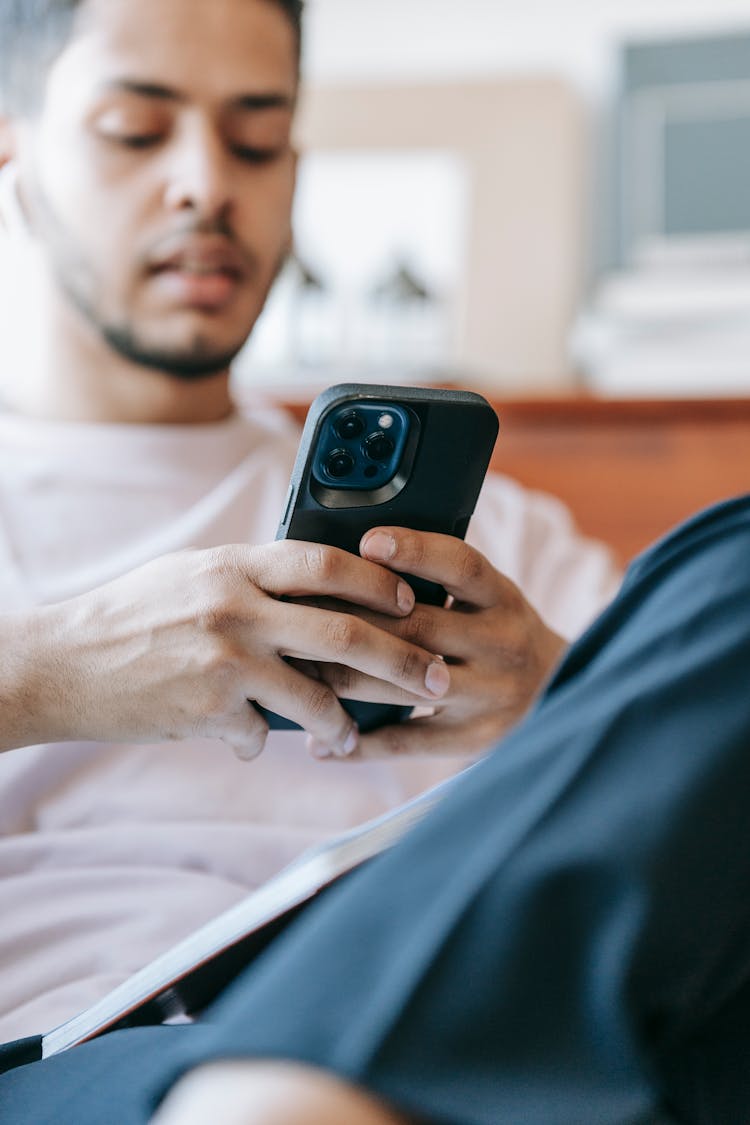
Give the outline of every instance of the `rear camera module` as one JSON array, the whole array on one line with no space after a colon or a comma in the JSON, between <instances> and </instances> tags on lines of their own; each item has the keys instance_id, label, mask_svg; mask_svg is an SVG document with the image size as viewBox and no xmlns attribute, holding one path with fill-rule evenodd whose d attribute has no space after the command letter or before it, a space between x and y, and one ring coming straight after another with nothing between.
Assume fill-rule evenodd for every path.
<instances>
[{"instance_id":1,"label":"rear camera module","mask_svg":"<svg viewBox=\"0 0 750 1125\"><path fill-rule=\"evenodd\" d=\"M368 457L373 461L382 463L388 460L394 452L395 446L393 439L385 433L381 431L377 431L369 436L365 442L365 451Z\"/></svg>"},{"instance_id":2,"label":"rear camera module","mask_svg":"<svg viewBox=\"0 0 750 1125\"><path fill-rule=\"evenodd\" d=\"M418 420L407 407L399 403L363 395L355 397L348 395L343 401L338 401L316 423L313 452L311 490L320 489L319 499L326 506L341 508L380 503L404 487L418 437Z\"/></svg>"},{"instance_id":3,"label":"rear camera module","mask_svg":"<svg viewBox=\"0 0 750 1125\"><path fill-rule=\"evenodd\" d=\"M354 469L355 465L355 460L351 453L344 449L337 449L330 453L326 459L325 464L325 469L328 475L334 479L341 479L350 475Z\"/></svg>"}]
</instances>

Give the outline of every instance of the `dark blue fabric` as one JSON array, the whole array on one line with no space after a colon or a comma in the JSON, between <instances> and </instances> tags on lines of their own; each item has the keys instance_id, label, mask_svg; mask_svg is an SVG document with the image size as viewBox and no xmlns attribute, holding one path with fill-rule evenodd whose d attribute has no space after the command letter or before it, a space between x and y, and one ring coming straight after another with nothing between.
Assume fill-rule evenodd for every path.
<instances>
[{"instance_id":1,"label":"dark blue fabric","mask_svg":"<svg viewBox=\"0 0 750 1125\"><path fill-rule=\"evenodd\" d=\"M125 1032L0 1077L0 1101L14 1125L101 1122L102 1106L117 1092L123 1125L145 1120L179 1073L207 1058L254 1056L295 1058L333 1069L434 1122L475 1125L629 1125L663 1109L689 1125L746 1125L750 1118L750 498L743 497L696 517L635 562L616 601L570 652L528 719L454 789L439 808L390 853L380 857L313 906L227 990L199 1027ZM69 1119L59 1114L63 1083L72 1109Z\"/></svg>"},{"instance_id":2,"label":"dark blue fabric","mask_svg":"<svg viewBox=\"0 0 750 1125\"><path fill-rule=\"evenodd\" d=\"M42 1058L42 1037L38 1035L0 1045L0 1074L10 1069L33 1062L38 1061Z\"/></svg>"},{"instance_id":3,"label":"dark blue fabric","mask_svg":"<svg viewBox=\"0 0 750 1125\"><path fill-rule=\"evenodd\" d=\"M0 1077L0 1122L4 1125L146 1125L153 1111L153 1095L149 1086L164 1081L166 1059L173 1065L188 1037L195 1040L194 1050L204 1029L194 1025L140 1028L113 1033L45 1061L23 1066Z\"/></svg>"}]
</instances>

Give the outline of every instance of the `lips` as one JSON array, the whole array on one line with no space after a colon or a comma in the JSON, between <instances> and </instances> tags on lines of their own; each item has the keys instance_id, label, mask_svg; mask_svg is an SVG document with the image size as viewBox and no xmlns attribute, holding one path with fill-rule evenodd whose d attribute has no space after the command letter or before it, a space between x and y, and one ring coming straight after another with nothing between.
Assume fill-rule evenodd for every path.
<instances>
[{"instance_id":1,"label":"lips","mask_svg":"<svg viewBox=\"0 0 750 1125\"><path fill-rule=\"evenodd\" d=\"M159 273L169 270L202 275L216 273L224 273L238 278L244 274L243 262L239 254L232 248L228 246L211 249L191 248L181 249L154 263L151 268L153 273Z\"/></svg>"},{"instance_id":2,"label":"lips","mask_svg":"<svg viewBox=\"0 0 750 1125\"><path fill-rule=\"evenodd\" d=\"M210 311L219 309L229 302L247 276L247 270L242 255L232 244L224 240L202 238L185 241L154 260L149 267L149 274L166 299L178 304Z\"/></svg>"}]
</instances>

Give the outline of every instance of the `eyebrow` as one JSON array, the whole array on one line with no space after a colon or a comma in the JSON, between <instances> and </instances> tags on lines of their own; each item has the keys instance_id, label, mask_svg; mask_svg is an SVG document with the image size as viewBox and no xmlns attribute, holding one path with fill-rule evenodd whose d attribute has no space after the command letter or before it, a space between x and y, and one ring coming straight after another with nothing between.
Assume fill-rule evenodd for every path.
<instances>
[{"instance_id":1,"label":"eyebrow","mask_svg":"<svg viewBox=\"0 0 750 1125\"><path fill-rule=\"evenodd\" d=\"M104 92L124 92L147 98L173 103L185 103L188 99L175 89L156 83L125 79L117 79L104 85ZM240 110L259 111L274 109L285 109L291 111L294 107L294 97L284 93L274 92L246 93L231 99L231 106Z\"/></svg>"}]
</instances>

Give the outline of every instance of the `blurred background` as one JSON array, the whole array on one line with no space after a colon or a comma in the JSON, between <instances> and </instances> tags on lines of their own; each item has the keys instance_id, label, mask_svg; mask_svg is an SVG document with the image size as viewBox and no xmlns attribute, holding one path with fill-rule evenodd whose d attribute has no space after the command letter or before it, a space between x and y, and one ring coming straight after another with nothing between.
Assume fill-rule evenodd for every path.
<instances>
[{"instance_id":1,"label":"blurred background","mask_svg":"<svg viewBox=\"0 0 750 1125\"><path fill-rule=\"evenodd\" d=\"M556 395L589 390L603 396L743 396L750 393L750 5L742 0L318 0L308 0L304 70L306 86L298 132L303 155L295 219L296 249L238 366L238 378L249 390L257 386L316 388L342 379L468 383L502 396Z\"/></svg>"}]
</instances>

